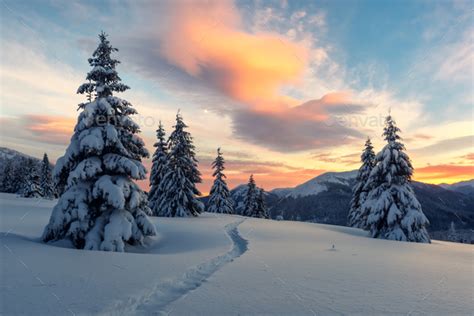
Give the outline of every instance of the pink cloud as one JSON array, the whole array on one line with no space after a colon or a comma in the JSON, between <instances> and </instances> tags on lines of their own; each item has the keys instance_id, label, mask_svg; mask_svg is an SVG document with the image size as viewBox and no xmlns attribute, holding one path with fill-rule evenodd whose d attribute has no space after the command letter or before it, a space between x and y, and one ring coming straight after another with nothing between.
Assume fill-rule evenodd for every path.
<instances>
[{"instance_id":1,"label":"pink cloud","mask_svg":"<svg viewBox=\"0 0 474 316\"><path fill-rule=\"evenodd\" d=\"M307 51L303 45L291 41L275 33L250 33L245 31L241 21L239 11L231 1L209 1L204 5L199 2L174 2L168 7L167 18L167 26L164 32L160 32L160 52L171 63L179 67L194 77L208 81L217 89L230 97L256 106L269 103L261 101L278 100L277 92L282 85L296 82L304 69L307 61Z\"/></svg>"},{"instance_id":2,"label":"pink cloud","mask_svg":"<svg viewBox=\"0 0 474 316\"><path fill-rule=\"evenodd\" d=\"M64 145L68 144L73 133L75 122L76 124L76 119L67 117L43 115L24 115L22 119L25 129L30 132L32 136L39 141L46 143L59 144Z\"/></svg>"}]
</instances>

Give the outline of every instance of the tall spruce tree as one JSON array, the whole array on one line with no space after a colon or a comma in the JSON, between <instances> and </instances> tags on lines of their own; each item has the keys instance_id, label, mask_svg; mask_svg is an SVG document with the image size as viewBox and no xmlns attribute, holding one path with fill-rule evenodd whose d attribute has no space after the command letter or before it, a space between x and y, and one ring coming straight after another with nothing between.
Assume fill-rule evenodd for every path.
<instances>
[{"instance_id":1,"label":"tall spruce tree","mask_svg":"<svg viewBox=\"0 0 474 316\"><path fill-rule=\"evenodd\" d=\"M21 196L27 198L38 198L42 197L42 192L40 184L40 178L38 174L37 166L36 165L32 165L32 166L27 167L28 172L23 184L23 187L21 191Z\"/></svg>"},{"instance_id":2,"label":"tall spruce tree","mask_svg":"<svg viewBox=\"0 0 474 316\"><path fill-rule=\"evenodd\" d=\"M398 134L400 130L390 115L386 119L383 136L387 143L382 150L376 156L376 164L371 173L365 187L369 192L362 206L368 212L367 225L370 230L372 237L385 239L414 242L429 243L430 238L425 227L430 223L424 214L411 186L411 177L413 173L413 168L409 158L404 151L406 147L400 142L401 138Z\"/></svg>"},{"instance_id":3,"label":"tall spruce tree","mask_svg":"<svg viewBox=\"0 0 474 316\"><path fill-rule=\"evenodd\" d=\"M185 130L188 126L184 122L179 112L176 114L176 124L168 142L168 170L163 180L160 185L160 190L164 193L159 205L160 216L171 217L177 217L198 216L204 209L204 205L196 198L202 193L197 189L196 184L201 182L201 176L197 165L198 161L195 157L195 147L190 133Z\"/></svg>"},{"instance_id":4,"label":"tall spruce tree","mask_svg":"<svg viewBox=\"0 0 474 316\"><path fill-rule=\"evenodd\" d=\"M165 132L162 124L160 120L158 129L156 130L157 142L153 145L156 149L153 156L151 173L150 178L150 189L148 197L149 201L149 206L152 211L153 215L158 216L165 216L162 213L162 209L159 207L164 195L161 187L160 186L164 178L168 171L168 156L167 143L165 139Z\"/></svg>"},{"instance_id":5,"label":"tall spruce tree","mask_svg":"<svg viewBox=\"0 0 474 316\"><path fill-rule=\"evenodd\" d=\"M248 184L247 185L247 189L246 194L244 198L244 205L243 214L241 215L248 216L253 216L257 209L257 188L253 175L250 175Z\"/></svg>"},{"instance_id":6,"label":"tall spruce tree","mask_svg":"<svg viewBox=\"0 0 474 316\"><path fill-rule=\"evenodd\" d=\"M137 136L141 129L129 116L137 113L129 102L114 96L113 92L121 92L130 88L121 82L116 70L119 61L110 56L118 50L112 47L105 34L99 34L100 43L88 61L92 69L87 75L88 82L78 88L78 93L95 96L93 100L79 105L81 111L71 141L64 156L58 159L53 172L56 181L64 186L64 190L52 212L50 220L44 231L42 239L46 242L63 239L70 239L75 247L93 250L116 251L125 251L125 244L141 244L145 236L156 235L155 226L149 221L147 214L151 214L146 196L134 181L144 179L147 171L141 162L142 158L148 157L148 153L141 138Z\"/></svg>"},{"instance_id":7,"label":"tall spruce tree","mask_svg":"<svg viewBox=\"0 0 474 316\"><path fill-rule=\"evenodd\" d=\"M215 178L212 188L211 188L207 211L210 212L215 213L232 214L234 211L234 203L230 194L227 184L225 180L226 176L223 174L225 161L219 147L217 150L217 156L215 160L212 164L212 168L214 169L213 175Z\"/></svg>"},{"instance_id":8,"label":"tall spruce tree","mask_svg":"<svg viewBox=\"0 0 474 316\"><path fill-rule=\"evenodd\" d=\"M41 165L40 184L42 195L45 199L50 199L54 198L55 194L54 185L52 180L52 176L51 165L50 165L48 157L46 153L44 153L43 159Z\"/></svg>"},{"instance_id":9,"label":"tall spruce tree","mask_svg":"<svg viewBox=\"0 0 474 316\"><path fill-rule=\"evenodd\" d=\"M367 193L368 188L365 188L365 185L373 168L375 164L375 155L372 144L370 138L368 138L365 144L365 147L361 157L362 166L359 168L355 184L352 191L352 198L350 204L350 209L348 218L349 226L365 229L367 228L367 213L363 212L361 206L365 200Z\"/></svg>"},{"instance_id":10,"label":"tall spruce tree","mask_svg":"<svg viewBox=\"0 0 474 316\"><path fill-rule=\"evenodd\" d=\"M261 188L257 188L257 192L256 196L255 205L256 206L252 215L251 214L252 217L269 219L269 216L267 208L265 201L265 191Z\"/></svg>"}]
</instances>

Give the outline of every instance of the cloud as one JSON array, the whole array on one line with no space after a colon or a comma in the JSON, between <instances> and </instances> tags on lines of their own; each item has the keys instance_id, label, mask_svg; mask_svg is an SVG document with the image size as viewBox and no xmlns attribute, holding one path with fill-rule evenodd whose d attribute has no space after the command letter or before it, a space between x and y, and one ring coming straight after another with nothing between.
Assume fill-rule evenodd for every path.
<instances>
[{"instance_id":1,"label":"cloud","mask_svg":"<svg viewBox=\"0 0 474 316\"><path fill-rule=\"evenodd\" d=\"M159 50L162 56L170 63L179 67L192 76L211 83L215 88L234 99L256 105L261 100L273 99L275 94L282 85L290 83L295 83L302 73L306 63L307 51L303 45L290 41L284 37L275 33L249 33L244 30L239 11L231 1L210 1L204 5L197 2L178 2L168 5L165 12L167 26L163 32L158 32Z\"/></svg>"},{"instance_id":2,"label":"cloud","mask_svg":"<svg viewBox=\"0 0 474 316\"><path fill-rule=\"evenodd\" d=\"M356 113L365 106L351 104L347 99L347 95L340 93L327 94L321 99L309 101L297 106L273 112L243 109L234 111L233 129L238 136L243 139L281 152L298 151L336 146L348 143L355 138L362 138L362 134L356 130L339 123L337 119L331 120L331 111L340 114L347 114Z\"/></svg>"},{"instance_id":3,"label":"cloud","mask_svg":"<svg viewBox=\"0 0 474 316\"><path fill-rule=\"evenodd\" d=\"M419 181L424 181L434 183L450 183L458 181L472 179L474 174L474 166L459 165L447 164L441 164L439 165L432 165L420 168L415 169L414 178Z\"/></svg>"},{"instance_id":4,"label":"cloud","mask_svg":"<svg viewBox=\"0 0 474 316\"><path fill-rule=\"evenodd\" d=\"M50 60L44 52L33 43L28 44L10 41L7 41L2 44L2 65L0 68L0 81L2 84L2 93L0 97L2 104L2 115L15 115L19 113L25 114L37 111L38 113L51 112L62 114L75 112L78 103L83 101L84 97L76 94L77 87L83 82L82 78L76 71L66 64L56 59L54 61Z\"/></svg>"},{"instance_id":5,"label":"cloud","mask_svg":"<svg viewBox=\"0 0 474 316\"><path fill-rule=\"evenodd\" d=\"M328 92L319 99L312 99L306 102L284 92L283 88L296 87L302 79L312 57L311 48L307 41L298 41L268 30L255 29L242 23L241 12L232 1L210 1L205 4L184 2L168 2L155 4L146 9L152 14L159 12L163 17L153 30L146 29L138 40L127 41L125 50L128 57L143 74L167 82L175 80L173 87L182 92L185 85L189 100L194 104L205 103L207 109L230 117L234 137L277 151L298 151L346 144L349 138L361 136L353 128L340 123L336 116L359 113L365 109L365 105L352 101L350 92L342 91ZM294 15L293 19L302 20L311 18L300 12ZM318 55L327 55L323 48L317 48ZM209 96L209 101L197 100L203 95ZM146 16L143 8L139 8L141 15ZM276 135L275 130L281 131Z\"/></svg>"},{"instance_id":6,"label":"cloud","mask_svg":"<svg viewBox=\"0 0 474 316\"><path fill-rule=\"evenodd\" d=\"M431 155L442 154L455 151L462 150L468 148L472 148L474 141L474 135L468 135L470 136L465 136L453 138L442 140L428 146L423 147L419 148L413 150L413 152L418 153L425 155Z\"/></svg>"},{"instance_id":7,"label":"cloud","mask_svg":"<svg viewBox=\"0 0 474 316\"><path fill-rule=\"evenodd\" d=\"M424 141L433 139L434 137L431 135L421 133L417 133L409 137L404 137L404 140L408 142L420 141Z\"/></svg>"},{"instance_id":8,"label":"cloud","mask_svg":"<svg viewBox=\"0 0 474 316\"><path fill-rule=\"evenodd\" d=\"M228 186L232 188L238 185L247 183L250 174L253 174L258 185L268 190L275 188L282 187L295 186L327 171L322 169L298 168L282 162L268 161L231 159L226 161L226 171ZM212 173L210 167L213 159L203 158L199 158L199 167L203 174L203 183L199 186L203 192L208 192L213 182Z\"/></svg>"},{"instance_id":9,"label":"cloud","mask_svg":"<svg viewBox=\"0 0 474 316\"><path fill-rule=\"evenodd\" d=\"M32 137L43 143L47 143L65 145L69 144L71 136L72 136L76 119L58 116L40 115L26 115L22 117L23 124L26 130L30 132Z\"/></svg>"},{"instance_id":10,"label":"cloud","mask_svg":"<svg viewBox=\"0 0 474 316\"><path fill-rule=\"evenodd\" d=\"M474 153L470 153L468 154L461 157L461 158L469 161L474 161Z\"/></svg>"},{"instance_id":11,"label":"cloud","mask_svg":"<svg viewBox=\"0 0 474 316\"><path fill-rule=\"evenodd\" d=\"M242 184L246 184L250 175L253 174L258 186L268 190L284 187L292 187L302 183L327 171L323 169L299 168L282 162L242 159L226 159L225 170L227 184L231 189ZM198 184L198 187L205 196L209 192L214 180L212 173L211 165L215 158L207 156L198 156L199 168L202 174L202 183ZM149 179L138 181L141 188L145 190L149 190ZM143 161L146 168L150 171L152 163L151 158Z\"/></svg>"},{"instance_id":12,"label":"cloud","mask_svg":"<svg viewBox=\"0 0 474 316\"><path fill-rule=\"evenodd\" d=\"M165 2L138 8L143 21L150 21L145 11L152 15L159 11L163 18L150 29L147 23L138 39L123 40L128 61L134 63L137 70L147 76L158 80L167 87L172 86L174 95L186 96L186 103L201 105L217 114L230 117L234 137L273 150L284 152L330 147L348 143L351 138L358 137L373 125L366 114L367 106L379 96L366 91L362 94L339 88L330 81L331 90L324 88L328 83L325 79L328 72L335 75L340 67L331 60L325 47L316 47L314 35L304 31L316 23L319 27L324 25L325 13L318 13L317 19L302 12L295 13L293 20L299 21L295 36L291 36L279 29L274 29L243 24L241 15L245 14L245 6L239 10L232 1L209 1L205 5L179 2ZM288 24L291 18L271 10L262 11L268 21L262 24L271 24L277 20L279 25ZM313 93L302 93L300 84L309 72L318 79L311 83ZM381 125L377 116L375 124L377 128ZM282 131L276 136L275 129Z\"/></svg>"},{"instance_id":13,"label":"cloud","mask_svg":"<svg viewBox=\"0 0 474 316\"><path fill-rule=\"evenodd\" d=\"M312 158L318 161L326 162L327 163L338 163L343 164L347 166L351 166L356 165L361 163L360 160L360 153L356 153L343 155L340 155L328 153L316 153L312 155Z\"/></svg>"},{"instance_id":14,"label":"cloud","mask_svg":"<svg viewBox=\"0 0 474 316\"><path fill-rule=\"evenodd\" d=\"M69 144L74 128L77 119L67 117L44 115L23 115L16 117L0 117L0 130L2 134L2 140L14 145L18 143L33 143L38 144L38 142L44 144L61 145L65 145Z\"/></svg>"}]
</instances>

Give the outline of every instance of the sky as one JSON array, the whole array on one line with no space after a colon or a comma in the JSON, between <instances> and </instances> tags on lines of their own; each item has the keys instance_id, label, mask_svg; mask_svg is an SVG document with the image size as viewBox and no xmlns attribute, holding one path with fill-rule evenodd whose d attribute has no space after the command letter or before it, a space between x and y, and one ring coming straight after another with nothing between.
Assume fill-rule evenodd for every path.
<instances>
[{"instance_id":1,"label":"sky","mask_svg":"<svg viewBox=\"0 0 474 316\"><path fill-rule=\"evenodd\" d=\"M53 161L65 153L78 115L77 107L86 97L75 94L90 68L87 62L98 42L98 34L105 30L113 46L120 50L114 56L122 62L117 69L122 79L132 89L118 96L132 103L139 113L135 118L142 128L141 136L152 154L158 122L162 121L168 134L172 129L176 113L179 108L194 138L203 179L200 189L207 193L212 182L210 165L220 146L227 163L227 177L231 187L244 183L252 173L258 185L268 189L294 186L325 172L354 170L360 166L360 155L367 137L371 138L377 152L385 145L382 135L385 115L390 111L402 131L401 135L415 168L414 179L431 183L449 183L474 178L473 75L473 6L471 1L229 1L225 0L147 1L22 1L2 0L0 28L1 41L0 72L0 144L40 158L45 151ZM144 160L145 165L150 169L150 160Z\"/></svg>"}]
</instances>

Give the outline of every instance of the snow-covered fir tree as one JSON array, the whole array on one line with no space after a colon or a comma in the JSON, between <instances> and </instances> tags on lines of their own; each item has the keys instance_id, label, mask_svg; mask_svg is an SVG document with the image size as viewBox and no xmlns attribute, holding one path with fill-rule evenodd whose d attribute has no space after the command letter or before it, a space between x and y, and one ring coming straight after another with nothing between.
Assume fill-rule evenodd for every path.
<instances>
[{"instance_id":1,"label":"snow-covered fir tree","mask_svg":"<svg viewBox=\"0 0 474 316\"><path fill-rule=\"evenodd\" d=\"M197 189L196 184L201 182L201 175L198 169L197 160L195 157L195 147L190 133L185 130L188 126L184 122L179 112L176 114L176 124L168 142L168 170L160 185L160 190L164 193L158 207L160 210L160 216L173 217L177 217L198 216L204 209L204 205L196 198L202 193Z\"/></svg>"},{"instance_id":2,"label":"snow-covered fir tree","mask_svg":"<svg viewBox=\"0 0 474 316\"><path fill-rule=\"evenodd\" d=\"M12 193L14 193L13 181L14 179L14 167L11 161L7 160L4 165L1 180L1 192Z\"/></svg>"},{"instance_id":3,"label":"snow-covered fir tree","mask_svg":"<svg viewBox=\"0 0 474 316\"><path fill-rule=\"evenodd\" d=\"M372 237L385 239L414 242L429 243L430 239L426 227L430 222L426 218L411 186L411 177L413 173L413 167L398 134L400 130L390 115L386 119L383 135L387 143L382 150L376 156L376 163L365 186L370 190L362 206L368 213L367 226L371 233Z\"/></svg>"},{"instance_id":4,"label":"snow-covered fir tree","mask_svg":"<svg viewBox=\"0 0 474 316\"><path fill-rule=\"evenodd\" d=\"M46 153L44 153L43 159L41 165L40 184L42 195L42 196L47 199L53 199L55 194L54 189L54 185L52 180L52 176L51 165L50 165L48 157Z\"/></svg>"},{"instance_id":5,"label":"snow-covered fir tree","mask_svg":"<svg viewBox=\"0 0 474 316\"><path fill-rule=\"evenodd\" d=\"M149 202L149 206L152 211L153 215L158 216L165 216L162 213L162 209L159 207L164 195L162 189L161 191L160 186L168 170L168 156L167 143L165 139L165 132L162 124L160 120L159 126L156 132L157 138L157 142L153 145L156 149L152 161L152 167L150 177L150 189L148 197Z\"/></svg>"},{"instance_id":6,"label":"snow-covered fir tree","mask_svg":"<svg viewBox=\"0 0 474 316\"><path fill-rule=\"evenodd\" d=\"M250 216L258 218L264 218L268 219L269 217L268 211L267 208L265 201L265 191L261 188L257 188L257 192L255 202L255 208L253 214Z\"/></svg>"},{"instance_id":7,"label":"snow-covered fir tree","mask_svg":"<svg viewBox=\"0 0 474 316\"><path fill-rule=\"evenodd\" d=\"M366 229L367 225L367 213L365 213L361 207L366 197L368 188L365 187L366 183L373 168L375 164L375 155L372 144L370 138L368 138L365 144L365 147L361 156L361 160L362 164L358 171L355 184L352 191L352 198L350 204L350 209L348 218L349 226Z\"/></svg>"},{"instance_id":8,"label":"snow-covered fir tree","mask_svg":"<svg viewBox=\"0 0 474 316\"><path fill-rule=\"evenodd\" d=\"M38 170L40 169L40 166L36 160L32 158L22 158L19 163L17 163L15 168L13 172L13 180L12 182L13 192L24 196L24 190L29 186L31 182L32 172L34 172L33 177L39 176ZM39 177L38 180L34 180L33 182L37 182L39 187Z\"/></svg>"},{"instance_id":9,"label":"snow-covered fir tree","mask_svg":"<svg viewBox=\"0 0 474 316\"><path fill-rule=\"evenodd\" d=\"M212 188L211 188L207 211L209 212L216 213L232 214L234 211L234 203L230 194L227 184L225 180L226 176L223 172L225 169L225 161L219 147L217 150L217 156L215 160L212 164L212 168L214 169L213 175L215 178Z\"/></svg>"},{"instance_id":10,"label":"snow-covered fir tree","mask_svg":"<svg viewBox=\"0 0 474 316\"><path fill-rule=\"evenodd\" d=\"M250 175L246 193L244 197L244 207L242 215L245 216L252 216L255 212L256 214L257 206L257 188L253 175Z\"/></svg>"},{"instance_id":11,"label":"snow-covered fir tree","mask_svg":"<svg viewBox=\"0 0 474 316\"><path fill-rule=\"evenodd\" d=\"M27 198L37 198L42 197L42 192L40 184L40 176L39 178L37 167L33 165L28 167L27 166L28 174L24 181L23 187L21 191L21 196Z\"/></svg>"},{"instance_id":12,"label":"snow-covered fir tree","mask_svg":"<svg viewBox=\"0 0 474 316\"><path fill-rule=\"evenodd\" d=\"M125 251L125 244L142 244L144 237L157 234L154 226L146 215L151 213L146 196L134 181L144 179L147 171L140 160L149 156L141 138L137 136L141 129L129 116L137 113L130 103L113 95L114 92L121 92L130 88L121 82L116 70L119 61L110 56L118 50L112 47L105 33L99 35L100 42L89 61L92 70L87 74L88 83L81 85L77 92L81 94L93 94L94 100L78 105L81 111L70 143L64 156L59 158L53 171L53 176L57 182L64 185L64 190L52 212L50 220L44 231L42 239L46 242L63 239L70 239L75 247L93 250L116 251Z\"/></svg>"}]
</instances>

